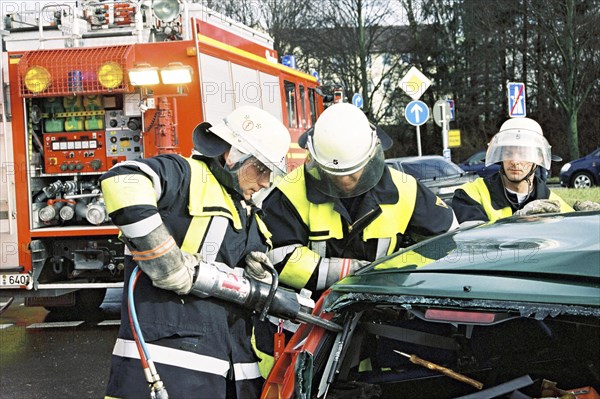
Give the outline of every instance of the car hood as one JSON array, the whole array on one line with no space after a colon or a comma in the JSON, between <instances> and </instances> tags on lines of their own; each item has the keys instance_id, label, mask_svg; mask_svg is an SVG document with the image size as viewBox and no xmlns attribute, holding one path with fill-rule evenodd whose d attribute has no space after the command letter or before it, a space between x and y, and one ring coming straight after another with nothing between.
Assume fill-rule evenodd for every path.
<instances>
[{"instance_id":1,"label":"car hood","mask_svg":"<svg viewBox=\"0 0 600 399\"><path fill-rule=\"evenodd\" d=\"M576 314L578 307L598 307L597 312L600 317L600 211L575 213L507 218L494 223L451 232L417 244L378 261L354 275L349 276L332 286L332 293L327 301L328 307L334 309L359 301L387 301L409 303L418 303L436 298L469 306L481 305L481 300L549 304L571 307Z\"/></svg>"}]
</instances>

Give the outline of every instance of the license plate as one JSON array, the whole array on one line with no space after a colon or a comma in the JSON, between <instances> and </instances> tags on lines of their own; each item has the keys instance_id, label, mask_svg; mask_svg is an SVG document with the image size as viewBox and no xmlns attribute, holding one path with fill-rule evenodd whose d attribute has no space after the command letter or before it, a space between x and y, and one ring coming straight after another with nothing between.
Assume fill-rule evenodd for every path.
<instances>
[{"instance_id":1,"label":"license plate","mask_svg":"<svg viewBox=\"0 0 600 399\"><path fill-rule=\"evenodd\" d=\"M28 286L30 279L30 274L0 274L0 287L11 287Z\"/></svg>"}]
</instances>

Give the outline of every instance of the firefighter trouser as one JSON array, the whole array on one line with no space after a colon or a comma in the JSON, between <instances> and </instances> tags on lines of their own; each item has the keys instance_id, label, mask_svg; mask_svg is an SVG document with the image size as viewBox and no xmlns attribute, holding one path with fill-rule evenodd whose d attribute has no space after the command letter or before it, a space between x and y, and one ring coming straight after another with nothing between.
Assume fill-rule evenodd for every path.
<instances>
[{"instance_id":1,"label":"firefighter trouser","mask_svg":"<svg viewBox=\"0 0 600 399\"><path fill-rule=\"evenodd\" d=\"M205 349L204 337L179 337L160 340L147 344L152 359L170 397L178 399L187 398L258 398L264 381L260 375L254 353L248 354L248 362L235 362L231 365L229 361L201 354ZM150 394L149 386L145 380L135 341L118 338L113 350L112 363L106 398L148 398Z\"/></svg>"}]
</instances>

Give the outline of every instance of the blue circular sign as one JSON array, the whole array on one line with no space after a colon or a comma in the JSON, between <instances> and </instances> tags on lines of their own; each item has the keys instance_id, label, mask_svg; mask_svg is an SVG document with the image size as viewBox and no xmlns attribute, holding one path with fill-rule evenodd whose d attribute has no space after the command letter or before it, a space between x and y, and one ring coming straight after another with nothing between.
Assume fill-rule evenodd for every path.
<instances>
[{"instance_id":1,"label":"blue circular sign","mask_svg":"<svg viewBox=\"0 0 600 399\"><path fill-rule=\"evenodd\" d=\"M427 105L421 101L417 100L415 101L411 101L405 108L405 117L409 124L415 126L419 126L424 124L429 118L430 111Z\"/></svg>"},{"instance_id":2,"label":"blue circular sign","mask_svg":"<svg viewBox=\"0 0 600 399\"><path fill-rule=\"evenodd\" d=\"M354 93L353 97L352 98L352 104L359 108L362 108L363 104L363 100L362 96L358 93Z\"/></svg>"},{"instance_id":3,"label":"blue circular sign","mask_svg":"<svg viewBox=\"0 0 600 399\"><path fill-rule=\"evenodd\" d=\"M312 70L311 75L316 78L318 83L320 84L320 78L319 74L316 70Z\"/></svg>"}]
</instances>

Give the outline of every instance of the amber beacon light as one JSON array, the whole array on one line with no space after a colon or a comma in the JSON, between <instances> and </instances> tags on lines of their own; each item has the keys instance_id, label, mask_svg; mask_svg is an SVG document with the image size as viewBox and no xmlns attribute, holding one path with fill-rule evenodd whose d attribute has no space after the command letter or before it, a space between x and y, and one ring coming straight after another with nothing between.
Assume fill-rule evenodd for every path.
<instances>
[{"instance_id":1,"label":"amber beacon light","mask_svg":"<svg viewBox=\"0 0 600 399\"><path fill-rule=\"evenodd\" d=\"M123 71L120 65L113 61L102 64L98 70L98 80L103 87L107 89L113 89L117 87L122 83L123 79Z\"/></svg>"},{"instance_id":2,"label":"amber beacon light","mask_svg":"<svg viewBox=\"0 0 600 399\"><path fill-rule=\"evenodd\" d=\"M39 66L33 66L26 71L24 78L24 85L30 92L35 93L39 93L47 89L51 83L51 78L50 74L46 68Z\"/></svg>"}]
</instances>

